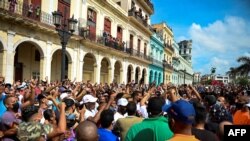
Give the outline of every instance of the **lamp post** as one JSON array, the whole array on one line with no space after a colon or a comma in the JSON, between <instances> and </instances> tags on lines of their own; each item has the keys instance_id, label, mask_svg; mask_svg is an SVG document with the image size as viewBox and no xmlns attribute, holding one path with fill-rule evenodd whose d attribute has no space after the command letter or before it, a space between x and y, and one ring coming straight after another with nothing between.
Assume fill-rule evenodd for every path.
<instances>
[{"instance_id":1,"label":"lamp post","mask_svg":"<svg viewBox=\"0 0 250 141\"><path fill-rule=\"evenodd\" d=\"M167 61L165 59L162 61L163 65L163 84L165 84L165 69Z\"/></svg>"},{"instance_id":2,"label":"lamp post","mask_svg":"<svg viewBox=\"0 0 250 141\"><path fill-rule=\"evenodd\" d=\"M62 56L61 69L61 80L62 82L65 78L65 65L66 57L65 59L66 51L66 46L68 42L68 41L73 34L76 28L77 21L78 20L74 19L74 14L70 19L66 19L66 14L67 12L65 8L64 15L63 17L61 11L56 11L52 12L53 18L53 22L56 27L56 32L57 30L59 37L60 35L60 39L62 47L62 53L61 58ZM63 18L63 24L61 24L62 18ZM68 24L66 24L66 21L68 20Z\"/></svg>"}]
</instances>

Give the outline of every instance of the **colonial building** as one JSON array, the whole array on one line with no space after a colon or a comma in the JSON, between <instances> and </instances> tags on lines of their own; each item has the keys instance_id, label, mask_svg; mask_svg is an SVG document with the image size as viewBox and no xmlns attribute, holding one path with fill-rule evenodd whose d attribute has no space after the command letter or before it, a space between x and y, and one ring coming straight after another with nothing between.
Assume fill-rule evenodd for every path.
<instances>
[{"instance_id":1,"label":"colonial building","mask_svg":"<svg viewBox=\"0 0 250 141\"><path fill-rule=\"evenodd\" d=\"M157 85L163 82L163 74L164 70L163 69L164 51L164 42L161 34L158 33L160 32L155 32L151 38L150 43L151 49L150 56L152 60L152 64L149 65L149 81L150 83L155 82Z\"/></svg>"},{"instance_id":2,"label":"colonial building","mask_svg":"<svg viewBox=\"0 0 250 141\"><path fill-rule=\"evenodd\" d=\"M47 76L49 81L60 80L61 72L61 61L62 47L60 39L53 23L52 11L59 10L66 20L65 25L68 27L67 19L73 16L78 21L76 30L71 37L66 47L66 77L72 80L83 81L90 80L97 83L111 82L126 83L131 81L148 83L148 79L149 71L148 67L151 62L149 55L150 51L150 37L152 34L152 30L150 26L150 16L154 11L153 4L148 0L77 0L6 0L0 0L0 73L6 77L6 82L12 82L18 80L30 79L32 77L43 79Z\"/></svg>"},{"instance_id":3,"label":"colonial building","mask_svg":"<svg viewBox=\"0 0 250 141\"><path fill-rule=\"evenodd\" d=\"M164 64L164 83L168 83L172 81L172 79L171 81L173 69L172 64L172 57L174 53L174 48L172 47L173 39L173 33L172 28L170 28L167 24L163 22L163 23L156 24L152 25L156 30L163 38L164 44L164 58L165 62L163 62Z\"/></svg>"},{"instance_id":4,"label":"colonial building","mask_svg":"<svg viewBox=\"0 0 250 141\"><path fill-rule=\"evenodd\" d=\"M191 48L192 50L192 40L183 40L178 43L179 47L179 53L181 57L178 59L180 59L179 74L179 84L192 84L193 80L193 76L192 61L191 59L192 55Z\"/></svg>"}]
</instances>

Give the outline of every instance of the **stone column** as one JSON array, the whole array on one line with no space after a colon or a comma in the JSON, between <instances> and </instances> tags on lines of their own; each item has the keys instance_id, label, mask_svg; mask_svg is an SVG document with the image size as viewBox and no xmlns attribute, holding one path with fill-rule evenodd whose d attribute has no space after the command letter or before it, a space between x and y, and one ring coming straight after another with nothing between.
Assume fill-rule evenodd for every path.
<instances>
[{"instance_id":1,"label":"stone column","mask_svg":"<svg viewBox=\"0 0 250 141\"><path fill-rule=\"evenodd\" d=\"M7 31L7 49L8 50L4 51L4 55L3 55L5 62L4 61L5 74L2 75L5 76L5 82L8 83L13 83L14 79L14 55L15 57L14 42L15 32L11 31Z\"/></svg>"}]
</instances>

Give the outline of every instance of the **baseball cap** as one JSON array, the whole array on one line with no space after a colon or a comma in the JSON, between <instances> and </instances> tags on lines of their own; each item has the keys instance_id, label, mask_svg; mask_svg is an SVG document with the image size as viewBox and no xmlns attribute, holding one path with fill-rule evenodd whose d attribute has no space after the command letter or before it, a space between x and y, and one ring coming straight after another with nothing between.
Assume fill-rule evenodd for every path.
<instances>
[{"instance_id":1,"label":"baseball cap","mask_svg":"<svg viewBox=\"0 0 250 141\"><path fill-rule=\"evenodd\" d=\"M127 99L123 98L120 98L117 103L118 106L127 106L128 102Z\"/></svg>"},{"instance_id":2,"label":"baseball cap","mask_svg":"<svg viewBox=\"0 0 250 141\"><path fill-rule=\"evenodd\" d=\"M175 119L184 123L189 124L193 124L193 123L195 120L195 110L192 104L185 100L184 100L181 99L177 101L166 106L165 104L162 109Z\"/></svg>"},{"instance_id":3,"label":"baseball cap","mask_svg":"<svg viewBox=\"0 0 250 141\"><path fill-rule=\"evenodd\" d=\"M97 98L92 96L93 95L88 95L90 94L86 95L85 95L82 100L82 104L83 103L96 102L97 100Z\"/></svg>"},{"instance_id":4,"label":"baseball cap","mask_svg":"<svg viewBox=\"0 0 250 141\"><path fill-rule=\"evenodd\" d=\"M61 101L62 100L67 97L70 96L66 93L62 93L60 96Z\"/></svg>"}]
</instances>

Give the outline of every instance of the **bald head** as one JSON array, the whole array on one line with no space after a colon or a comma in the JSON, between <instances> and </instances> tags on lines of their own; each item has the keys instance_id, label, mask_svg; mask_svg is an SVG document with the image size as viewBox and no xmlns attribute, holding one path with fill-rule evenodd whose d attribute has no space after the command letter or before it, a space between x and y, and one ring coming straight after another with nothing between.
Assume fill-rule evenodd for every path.
<instances>
[{"instance_id":1,"label":"bald head","mask_svg":"<svg viewBox=\"0 0 250 141\"><path fill-rule=\"evenodd\" d=\"M98 138L98 136L96 124L90 121L83 121L85 122L81 122L78 126L76 132L77 141L98 141L99 136Z\"/></svg>"}]
</instances>

